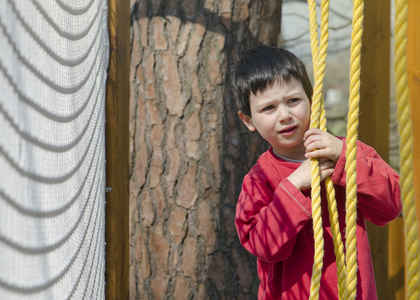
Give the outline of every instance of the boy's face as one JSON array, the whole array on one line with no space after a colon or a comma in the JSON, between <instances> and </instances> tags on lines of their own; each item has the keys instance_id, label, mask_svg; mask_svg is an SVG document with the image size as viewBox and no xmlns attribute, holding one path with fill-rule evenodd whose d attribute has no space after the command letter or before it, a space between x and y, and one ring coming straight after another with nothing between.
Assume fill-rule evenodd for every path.
<instances>
[{"instance_id":1,"label":"boy's face","mask_svg":"<svg viewBox=\"0 0 420 300\"><path fill-rule=\"evenodd\" d=\"M310 102L303 88L301 83L293 78L287 83L282 80L276 80L273 85L268 87L265 91L256 94L251 93L250 98L251 117L239 112L240 117L249 130L253 131L257 130L262 137L269 142L275 151L279 154L292 159L305 160L304 155L306 151L303 139L304 133L309 129L310 123Z\"/></svg>"}]
</instances>

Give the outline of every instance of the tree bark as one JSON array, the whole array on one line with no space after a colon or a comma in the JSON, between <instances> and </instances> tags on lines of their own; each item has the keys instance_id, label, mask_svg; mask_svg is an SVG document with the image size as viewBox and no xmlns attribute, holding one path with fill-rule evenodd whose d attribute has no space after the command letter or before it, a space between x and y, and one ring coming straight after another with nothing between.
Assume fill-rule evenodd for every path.
<instances>
[{"instance_id":1,"label":"tree bark","mask_svg":"<svg viewBox=\"0 0 420 300\"><path fill-rule=\"evenodd\" d=\"M234 225L235 208L243 177L267 145L255 134L250 134L240 122L230 90L227 75L230 62L247 49L260 44L277 44L280 28L281 1L273 0L200 0L170 0L152 1L140 0L131 2L130 131L130 298L135 299L219 299L256 298L258 286L256 259L247 253L239 243Z\"/></svg>"}]
</instances>

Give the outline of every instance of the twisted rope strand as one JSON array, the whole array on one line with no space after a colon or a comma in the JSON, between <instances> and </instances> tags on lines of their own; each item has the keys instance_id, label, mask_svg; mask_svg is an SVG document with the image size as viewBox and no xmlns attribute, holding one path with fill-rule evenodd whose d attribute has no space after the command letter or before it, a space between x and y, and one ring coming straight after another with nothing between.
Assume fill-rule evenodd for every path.
<instances>
[{"instance_id":1,"label":"twisted rope strand","mask_svg":"<svg viewBox=\"0 0 420 300\"><path fill-rule=\"evenodd\" d=\"M324 250L323 251L324 246L322 222L321 199L320 191L319 160L318 158L311 158L311 187L312 211L313 219L314 241L314 260L312 273L309 299L314 300L319 299L320 280L322 273ZM310 127L313 128L318 128L321 109L321 104L322 78L320 78L319 68L322 67L322 60L319 56L317 27L316 6L315 0L308 0L309 7L310 21L311 49L313 54L314 78L314 92L312 102L311 122Z\"/></svg>"},{"instance_id":2,"label":"twisted rope strand","mask_svg":"<svg viewBox=\"0 0 420 300\"><path fill-rule=\"evenodd\" d=\"M347 299L355 299L357 291L357 253L356 230L357 208L357 188L356 177L357 155L357 148L356 143L358 135L359 113L360 92L361 51L363 28L363 18L364 0L354 0L353 15L353 23L350 64L351 68L350 75L350 93L346 145L347 143L346 158L346 198L346 255Z\"/></svg>"},{"instance_id":3,"label":"twisted rope strand","mask_svg":"<svg viewBox=\"0 0 420 300\"><path fill-rule=\"evenodd\" d=\"M345 262L344 247L341 234L337 206L337 202L336 202L334 185L330 177L325 179L326 191L330 224L331 228L331 232L332 236L337 267L337 284L339 296L340 300L346 299L346 267ZM325 109L322 108L321 113L321 118L320 129L326 131L326 123Z\"/></svg>"},{"instance_id":4,"label":"twisted rope strand","mask_svg":"<svg viewBox=\"0 0 420 300\"><path fill-rule=\"evenodd\" d=\"M314 76L315 82L312 103L311 128L319 128L322 117L325 119L325 113L323 105L322 92L328 43L328 33L329 1L322 1L321 6L321 44L319 47L318 36L318 32L316 6L315 0L308 0L309 13L310 17L310 24L311 46L314 70ZM314 261L312 273L310 292L310 299L319 299L320 280L322 273L324 250L324 246L322 220L321 199L320 190L321 192L319 170L319 158L311 159L311 191L314 238Z\"/></svg>"},{"instance_id":5,"label":"twisted rope strand","mask_svg":"<svg viewBox=\"0 0 420 300\"><path fill-rule=\"evenodd\" d=\"M329 218L336 260L337 268L337 284L339 296L339 299L346 299L346 269L344 251L344 247L341 234L338 215L337 204L335 197L335 191L333 183L330 177L325 179L325 183L328 206ZM326 55L328 43L328 13L322 14L321 27L321 36L320 55L322 56ZM321 102L320 125L320 129L327 132L327 122L323 98ZM321 73L325 75L325 66ZM328 10L328 6L323 8Z\"/></svg>"},{"instance_id":6,"label":"twisted rope strand","mask_svg":"<svg viewBox=\"0 0 420 300\"><path fill-rule=\"evenodd\" d=\"M400 169L401 175L400 179L402 208L404 219L404 229L406 240L405 244L407 256L406 260L407 278L407 284L406 299L413 300L420 299L420 270L419 257L420 253L419 248L419 228L414 197L413 176L413 158L412 154L413 144L412 128L410 114L409 92L407 81L407 59L406 55L407 41L407 1L395 0L395 62L396 90L396 95L400 140Z\"/></svg>"},{"instance_id":7,"label":"twisted rope strand","mask_svg":"<svg viewBox=\"0 0 420 300\"><path fill-rule=\"evenodd\" d=\"M329 218L330 223L335 255L336 259L337 269L337 286L339 295L339 299L346 299L346 270L344 250L344 246L340 229L338 213L334 186L331 177L325 178L325 183L328 206ZM324 107L324 102L322 99L321 103L320 122L320 129L327 132L327 122L326 115Z\"/></svg>"}]
</instances>

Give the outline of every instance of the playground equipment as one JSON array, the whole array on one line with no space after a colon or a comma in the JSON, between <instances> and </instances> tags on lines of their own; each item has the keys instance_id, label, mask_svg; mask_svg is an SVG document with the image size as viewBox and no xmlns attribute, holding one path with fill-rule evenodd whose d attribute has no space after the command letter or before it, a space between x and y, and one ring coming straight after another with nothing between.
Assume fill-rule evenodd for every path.
<instances>
[{"instance_id":1,"label":"playground equipment","mask_svg":"<svg viewBox=\"0 0 420 300\"><path fill-rule=\"evenodd\" d=\"M357 191L356 176L356 148L360 95L360 74L361 48L363 28L363 12L364 4L363 0L354 0L351 54L350 91L347 135L346 168L347 178L346 197L346 255L344 263L343 245L339 228L334 193L331 180L325 180L326 185L330 220L336 257L339 295L339 299L355 299L356 295L357 273L356 222ZM398 117L401 149L400 154L401 183L403 212L405 223L404 229L406 238L407 268L407 285L406 299L414 299L420 298L419 229L414 198L413 177L412 169L413 163L412 149L413 143L408 95L406 60L407 28L407 1L396 0L395 27L395 68L397 91ZM324 74L328 42L328 0L321 1L321 35L318 42L318 32L315 0L308 0L310 21L311 45L314 69L314 94L312 108L311 127L326 130L325 112L323 107L322 90L322 82ZM319 172L318 159L312 159L312 203L315 250L310 299L318 299L321 274L323 263L323 242Z\"/></svg>"},{"instance_id":2,"label":"playground equipment","mask_svg":"<svg viewBox=\"0 0 420 300\"><path fill-rule=\"evenodd\" d=\"M105 94L109 49L108 45L107 2L103 0L79 1L16 1L6 0L0 2L0 124L1 139L0 144L0 299L89 299L104 298L105 286L105 125Z\"/></svg>"}]
</instances>

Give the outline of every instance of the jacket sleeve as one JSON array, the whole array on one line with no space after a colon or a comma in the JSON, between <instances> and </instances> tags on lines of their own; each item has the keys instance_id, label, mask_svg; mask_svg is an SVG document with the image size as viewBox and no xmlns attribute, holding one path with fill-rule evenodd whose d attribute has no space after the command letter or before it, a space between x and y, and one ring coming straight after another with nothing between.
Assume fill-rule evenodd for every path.
<instances>
[{"instance_id":1,"label":"jacket sleeve","mask_svg":"<svg viewBox=\"0 0 420 300\"><path fill-rule=\"evenodd\" d=\"M250 252L264 261L274 262L286 259L290 254L295 244L297 234L311 218L311 203L310 198L301 193L287 178L281 181L277 188L273 191L266 179L247 175L244 179L242 188L237 205L235 223L241 244Z\"/></svg>"},{"instance_id":2,"label":"jacket sleeve","mask_svg":"<svg viewBox=\"0 0 420 300\"><path fill-rule=\"evenodd\" d=\"M357 172L356 183L357 181L358 210L364 217L377 226L384 226L399 215L401 211L400 189L399 182L399 176L377 153L373 148L359 141L357 143L357 164L356 168ZM346 145L347 144L343 143L343 151L336 165L332 178L333 183L345 187L346 183L345 159Z\"/></svg>"}]
</instances>

